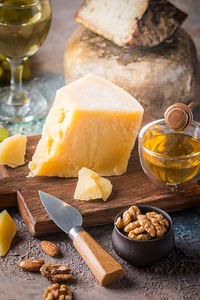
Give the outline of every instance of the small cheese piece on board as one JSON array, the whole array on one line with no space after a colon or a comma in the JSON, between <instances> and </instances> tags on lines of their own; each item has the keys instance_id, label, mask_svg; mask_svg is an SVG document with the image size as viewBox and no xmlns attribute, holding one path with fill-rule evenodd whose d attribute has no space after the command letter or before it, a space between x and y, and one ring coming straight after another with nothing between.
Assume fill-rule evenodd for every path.
<instances>
[{"instance_id":1,"label":"small cheese piece on board","mask_svg":"<svg viewBox=\"0 0 200 300\"><path fill-rule=\"evenodd\" d=\"M128 92L140 102L145 109L145 113L151 115L156 118L162 118L165 110L176 101L186 103L194 98L197 79L197 55L194 43L191 38L183 29L179 28L173 36L169 39L157 46L149 49L141 49L131 46L127 48L120 47L108 40L81 26L72 35L68 41L65 52L64 61L66 82L69 83L91 73L101 76L118 85Z\"/></svg>"},{"instance_id":2,"label":"small cheese piece on board","mask_svg":"<svg viewBox=\"0 0 200 300\"><path fill-rule=\"evenodd\" d=\"M112 185L110 181L108 179L101 177L95 172L87 168L83 167L78 173L78 181L74 195L74 199L80 200L84 200L89 201L87 200L103 199L105 202L110 195L112 191Z\"/></svg>"},{"instance_id":3,"label":"small cheese piece on board","mask_svg":"<svg viewBox=\"0 0 200 300\"><path fill-rule=\"evenodd\" d=\"M136 99L122 89L105 79L101 77L90 74L58 90L56 96L55 101L46 119L43 129L42 136L38 144L32 160L29 164L29 168L33 176L44 176L77 177L78 172L82 167L86 167L95 171L101 176L120 175L126 172L128 161L136 139L141 123L143 115L143 109Z\"/></svg>"},{"instance_id":4,"label":"small cheese piece on board","mask_svg":"<svg viewBox=\"0 0 200 300\"><path fill-rule=\"evenodd\" d=\"M17 226L16 225L6 210L4 210L4 211L0 213L0 256L5 256L10 248L11 243L13 238L15 235L17 230Z\"/></svg>"},{"instance_id":5,"label":"small cheese piece on board","mask_svg":"<svg viewBox=\"0 0 200 300\"><path fill-rule=\"evenodd\" d=\"M18 134L17 134L4 139L0 144L0 164L7 165L13 168L23 165L25 163L25 159L24 159L26 151L26 146L27 140L26 136Z\"/></svg>"},{"instance_id":6,"label":"small cheese piece on board","mask_svg":"<svg viewBox=\"0 0 200 300\"><path fill-rule=\"evenodd\" d=\"M102 0L103 1L95 0L86 0L77 13L75 17L76 21L98 34L112 41L119 46L124 46L128 44L133 44L142 47L152 47L159 44L174 33L177 28L181 25L187 16L187 15L166 0Z\"/></svg>"}]
</instances>

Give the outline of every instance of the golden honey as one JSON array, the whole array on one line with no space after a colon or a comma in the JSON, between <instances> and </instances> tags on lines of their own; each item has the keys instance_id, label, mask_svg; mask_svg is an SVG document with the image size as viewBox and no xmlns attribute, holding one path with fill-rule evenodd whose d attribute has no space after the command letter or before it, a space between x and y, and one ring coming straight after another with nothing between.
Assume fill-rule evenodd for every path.
<instances>
[{"instance_id":1,"label":"golden honey","mask_svg":"<svg viewBox=\"0 0 200 300\"><path fill-rule=\"evenodd\" d=\"M158 179L164 182L174 184L182 183L187 181L193 178L198 172L200 168L200 140L195 139L191 136L181 133L164 133L155 135L149 134L149 136L146 135L143 141L144 153L143 153L145 162L150 172Z\"/></svg>"}]
</instances>

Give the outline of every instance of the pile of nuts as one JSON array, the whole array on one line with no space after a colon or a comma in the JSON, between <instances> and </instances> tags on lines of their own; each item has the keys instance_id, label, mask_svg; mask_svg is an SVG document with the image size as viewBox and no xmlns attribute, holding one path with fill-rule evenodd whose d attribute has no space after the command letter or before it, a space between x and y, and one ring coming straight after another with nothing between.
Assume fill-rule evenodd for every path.
<instances>
[{"instance_id":1,"label":"pile of nuts","mask_svg":"<svg viewBox=\"0 0 200 300\"><path fill-rule=\"evenodd\" d=\"M69 273L71 270L69 266L65 264L57 264L53 265L50 263L45 264L43 259L38 259L34 258L32 259L26 259L18 262L18 266L22 269L28 271L34 271L32 272L40 271L41 275L46 278L50 281L54 283L54 284L50 286L45 290L44 295L44 300L72 300L72 295L71 291L67 285L63 284L58 284L72 278L72 274ZM59 255L59 249L54 243L47 241L41 241L41 247L45 253L51 256L55 256Z\"/></svg>"},{"instance_id":2,"label":"pile of nuts","mask_svg":"<svg viewBox=\"0 0 200 300\"><path fill-rule=\"evenodd\" d=\"M141 214L141 213L140 209L136 206L131 206L128 210L124 211L123 216L118 218L116 222L116 224L117 228L122 229L124 230L125 235L132 239L139 240L149 240L153 238L159 238L161 237L168 231L169 227L169 223L165 217L161 214L159 214L155 212L147 212L145 215Z\"/></svg>"}]
</instances>

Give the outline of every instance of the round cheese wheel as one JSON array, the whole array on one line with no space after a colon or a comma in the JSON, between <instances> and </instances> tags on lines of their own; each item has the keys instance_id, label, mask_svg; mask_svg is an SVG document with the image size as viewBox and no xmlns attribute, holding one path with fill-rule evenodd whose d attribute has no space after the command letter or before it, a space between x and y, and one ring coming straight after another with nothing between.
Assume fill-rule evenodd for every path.
<instances>
[{"instance_id":1,"label":"round cheese wheel","mask_svg":"<svg viewBox=\"0 0 200 300\"><path fill-rule=\"evenodd\" d=\"M149 49L141 49L131 46L127 48L123 48L85 28L81 25L72 35L68 41L64 57L64 62L66 82L69 83L89 73L93 73L102 76L123 88L138 100L143 106L146 113L157 118L163 117L163 114L167 107L176 102L181 102L186 103L194 97L195 90L197 67L197 56L195 47L193 42L189 35L181 28L169 39L157 46Z\"/></svg>"}]
</instances>

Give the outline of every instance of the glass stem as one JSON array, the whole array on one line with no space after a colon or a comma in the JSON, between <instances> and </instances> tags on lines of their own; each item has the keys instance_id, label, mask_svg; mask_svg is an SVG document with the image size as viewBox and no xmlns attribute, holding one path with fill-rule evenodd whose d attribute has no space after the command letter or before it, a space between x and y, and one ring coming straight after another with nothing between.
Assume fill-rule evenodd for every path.
<instances>
[{"instance_id":1,"label":"glass stem","mask_svg":"<svg viewBox=\"0 0 200 300\"><path fill-rule=\"evenodd\" d=\"M8 98L7 103L9 105L16 106L20 106L25 104L27 100L27 96L25 94L23 90L22 81L23 67L24 59L9 59L9 61L11 69L11 73L10 90L10 94Z\"/></svg>"}]
</instances>

